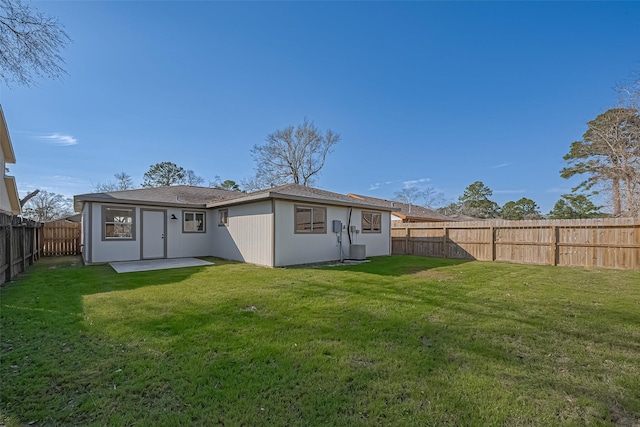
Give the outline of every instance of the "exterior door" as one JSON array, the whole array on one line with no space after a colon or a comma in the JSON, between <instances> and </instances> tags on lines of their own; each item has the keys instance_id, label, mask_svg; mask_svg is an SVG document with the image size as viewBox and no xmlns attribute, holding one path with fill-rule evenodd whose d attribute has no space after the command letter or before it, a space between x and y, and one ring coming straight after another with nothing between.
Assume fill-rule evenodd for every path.
<instances>
[{"instance_id":1,"label":"exterior door","mask_svg":"<svg viewBox=\"0 0 640 427\"><path fill-rule=\"evenodd\" d=\"M167 253L166 238L166 210L141 209L142 216L141 221L141 259L166 258Z\"/></svg>"}]
</instances>

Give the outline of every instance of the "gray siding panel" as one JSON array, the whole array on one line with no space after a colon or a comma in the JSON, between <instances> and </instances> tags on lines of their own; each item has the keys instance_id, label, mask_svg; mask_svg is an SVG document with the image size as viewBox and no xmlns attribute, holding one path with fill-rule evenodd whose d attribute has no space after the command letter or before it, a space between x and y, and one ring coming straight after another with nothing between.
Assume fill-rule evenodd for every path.
<instances>
[{"instance_id":1,"label":"gray siding panel","mask_svg":"<svg viewBox=\"0 0 640 427\"><path fill-rule=\"evenodd\" d=\"M240 261L267 266L273 266L273 250L272 237L273 224L272 209L270 200L242 205L228 207L228 226L218 226L218 210L214 211L215 222L213 223L214 231L212 246L213 255L222 258Z\"/></svg>"}]
</instances>

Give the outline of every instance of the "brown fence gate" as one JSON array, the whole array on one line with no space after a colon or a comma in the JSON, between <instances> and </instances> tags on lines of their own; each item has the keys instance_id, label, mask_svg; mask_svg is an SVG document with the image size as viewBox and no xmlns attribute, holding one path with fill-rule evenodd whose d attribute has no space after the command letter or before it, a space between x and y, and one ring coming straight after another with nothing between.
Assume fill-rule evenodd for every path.
<instances>
[{"instance_id":1,"label":"brown fence gate","mask_svg":"<svg viewBox=\"0 0 640 427\"><path fill-rule=\"evenodd\" d=\"M42 245L42 254L47 257L56 256L81 255L81 223L64 220L58 220L44 223Z\"/></svg>"}]
</instances>

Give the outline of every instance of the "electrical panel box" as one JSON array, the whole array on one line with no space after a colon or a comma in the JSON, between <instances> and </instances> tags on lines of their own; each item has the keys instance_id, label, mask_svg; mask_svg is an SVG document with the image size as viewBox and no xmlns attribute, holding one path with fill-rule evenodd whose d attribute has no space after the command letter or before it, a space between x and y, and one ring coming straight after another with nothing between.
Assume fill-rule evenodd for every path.
<instances>
[{"instance_id":1,"label":"electrical panel box","mask_svg":"<svg viewBox=\"0 0 640 427\"><path fill-rule=\"evenodd\" d=\"M333 220L333 232L336 233L341 233L342 231L342 224L340 220Z\"/></svg>"},{"instance_id":2,"label":"electrical panel box","mask_svg":"<svg viewBox=\"0 0 640 427\"><path fill-rule=\"evenodd\" d=\"M350 228L350 232L354 233L355 231L356 233L356 227L355 225L351 225Z\"/></svg>"}]
</instances>

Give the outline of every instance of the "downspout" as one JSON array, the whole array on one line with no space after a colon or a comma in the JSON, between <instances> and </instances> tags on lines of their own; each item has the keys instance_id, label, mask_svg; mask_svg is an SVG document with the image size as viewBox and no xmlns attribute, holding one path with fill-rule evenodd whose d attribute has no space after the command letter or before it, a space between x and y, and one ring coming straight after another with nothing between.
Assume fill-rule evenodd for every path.
<instances>
[{"instance_id":1,"label":"downspout","mask_svg":"<svg viewBox=\"0 0 640 427\"><path fill-rule=\"evenodd\" d=\"M352 207L350 207L349 210L348 221L347 228L349 244L351 245L352 244L351 229L351 221L352 211Z\"/></svg>"}]
</instances>

